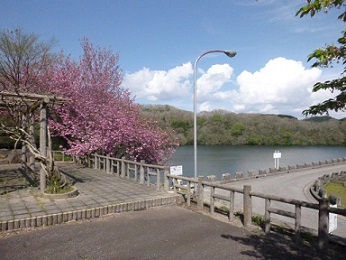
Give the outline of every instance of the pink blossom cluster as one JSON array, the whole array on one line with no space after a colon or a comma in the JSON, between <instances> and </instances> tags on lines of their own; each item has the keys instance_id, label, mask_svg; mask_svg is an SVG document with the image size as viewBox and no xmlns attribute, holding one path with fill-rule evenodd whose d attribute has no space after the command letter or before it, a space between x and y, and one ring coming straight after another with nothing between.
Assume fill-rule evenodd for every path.
<instances>
[{"instance_id":1,"label":"pink blossom cluster","mask_svg":"<svg viewBox=\"0 0 346 260\"><path fill-rule=\"evenodd\" d=\"M97 152L117 157L125 157L139 161L144 160L148 163L163 164L174 152L178 144L174 137L157 126L155 122L144 120L140 115L141 111L139 107L130 96L130 92L119 87L122 79L121 72L118 66L118 55L114 55L111 50L95 48L87 39L83 39L82 44L84 53L79 62L73 61L68 57L60 56L58 62L52 66L43 80L48 91L55 94L70 99L64 105L55 107L49 123L55 134L67 140L69 147L65 148L67 152L80 156Z\"/></svg>"}]
</instances>

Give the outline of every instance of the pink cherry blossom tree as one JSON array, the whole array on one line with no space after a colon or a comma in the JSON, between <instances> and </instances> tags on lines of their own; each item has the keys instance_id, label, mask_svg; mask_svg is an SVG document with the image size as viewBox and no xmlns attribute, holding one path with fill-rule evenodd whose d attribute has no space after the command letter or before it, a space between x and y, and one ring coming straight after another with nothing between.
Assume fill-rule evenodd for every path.
<instances>
[{"instance_id":1,"label":"pink cherry blossom tree","mask_svg":"<svg viewBox=\"0 0 346 260\"><path fill-rule=\"evenodd\" d=\"M178 144L173 135L164 131L157 126L155 122L144 120L140 115L140 108L131 98L128 90L120 88L122 78L120 69L117 64L119 57L109 49L103 49L93 46L87 38L82 40L83 55L79 62L73 61L68 57L63 57L51 70L50 74L43 79L48 87L50 92L69 99L70 101L56 108L50 123L55 134L67 140L69 147L65 147L68 153L80 156L96 152L111 155L117 157L125 157L136 160L144 160L148 163L163 164L173 153Z\"/></svg>"}]
</instances>

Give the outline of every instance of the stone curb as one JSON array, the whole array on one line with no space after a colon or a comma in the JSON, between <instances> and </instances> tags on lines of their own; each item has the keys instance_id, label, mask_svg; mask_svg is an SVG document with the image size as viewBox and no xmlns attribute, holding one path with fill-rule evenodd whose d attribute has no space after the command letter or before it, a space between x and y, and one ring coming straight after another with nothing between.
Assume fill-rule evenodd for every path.
<instances>
[{"instance_id":1,"label":"stone curb","mask_svg":"<svg viewBox=\"0 0 346 260\"><path fill-rule=\"evenodd\" d=\"M335 179L342 178L340 177L346 176L346 171L342 171L337 173L326 174L320 177L315 180L314 184L311 185L309 190L310 190L311 195L318 201L320 201L326 194L326 192L323 187L326 184L330 182L330 180ZM331 196L332 196L336 197L335 202L335 204L340 204L340 197L338 201L338 196L331 194L330 193L329 200Z\"/></svg>"},{"instance_id":2,"label":"stone curb","mask_svg":"<svg viewBox=\"0 0 346 260\"><path fill-rule=\"evenodd\" d=\"M158 206L169 205L174 205L179 201L180 195L173 195L170 197L163 197L122 203L88 209L79 210L47 215L33 217L29 218L4 221L0 222L0 231L7 231L21 229L33 228L45 226L50 226L65 223L71 221L85 220L94 218L98 218L106 215L128 211L134 211L143 210Z\"/></svg>"},{"instance_id":3,"label":"stone curb","mask_svg":"<svg viewBox=\"0 0 346 260\"><path fill-rule=\"evenodd\" d=\"M265 177L268 176L274 176L278 174L284 174L292 172L296 172L302 170L321 168L326 166L344 164L346 163L346 157L341 158L316 162L312 162L311 164L307 163L300 165L293 166L281 167L278 169L269 168L269 170L258 170L257 172L253 170L248 171L246 175L242 172L236 172L234 177L229 173L222 174L222 179L217 181L214 177L212 181L216 181L221 184L239 181L240 180L245 180ZM210 178L213 176L206 176Z\"/></svg>"}]
</instances>

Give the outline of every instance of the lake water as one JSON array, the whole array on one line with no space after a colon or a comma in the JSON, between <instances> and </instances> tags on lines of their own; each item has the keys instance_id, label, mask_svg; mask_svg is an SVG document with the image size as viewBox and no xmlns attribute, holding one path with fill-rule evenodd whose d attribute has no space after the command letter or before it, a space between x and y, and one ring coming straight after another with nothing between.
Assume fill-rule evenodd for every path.
<instances>
[{"instance_id":1,"label":"lake water","mask_svg":"<svg viewBox=\"0 0 346 260\"><path fill-rule=\"evenodd\" d=\"M198 146L197 150L198 174L200 176L216 175L219 179L225 173L235 174L235 172L241 171L245 173L250 170L267 170L275 167L273 156L274 151L281 151L281 158L279 162L280 167L294 166L300 164L323 161L339 158L346 157L346 146L311 146L303 147L271 146ZM168 166L183 165L183 175L189 177L193 177L194 173L194 157L193 146L183 146L178 148L171 160L168 162Z\"/></svg>"}]
</instances>

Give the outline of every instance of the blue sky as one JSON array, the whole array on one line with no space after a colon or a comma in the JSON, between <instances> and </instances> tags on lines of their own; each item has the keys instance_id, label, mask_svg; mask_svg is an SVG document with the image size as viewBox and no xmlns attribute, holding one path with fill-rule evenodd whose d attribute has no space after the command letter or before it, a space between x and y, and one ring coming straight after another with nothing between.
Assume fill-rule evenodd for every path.
<instances>
[{"instance_id":1,"label":"blue sky","mask_svg":"<svg viewBox=\"0 0 346 260\"><path fill-rule=\"evenodd\" d=\"M54 36L58 41L57 51L61 49L76 59L81 55L80 38L87 37L96 45L107 48L111 47L114 53L119 53L120 59L119 64L123 72L123 88L129 88L137 103L154 104L169 104L185 110L193 110L193 62L203 52L214 49L224 49L237 51L237 55L231 59L222 54L210 54L202 58L198 64L198 111L220 109L224 109L237 113L287 114L302 118L301 111L307 107L331 96L329 92L311 94L312 87L315 82L337 77L342 69L337 66L333 69L311 69L311 63L306 62L308 54L319 47L336 42L344 28L344 24L336 19L337 10L332 10L327 14L318 14L313 18L307 17L301 18L295 17L295 13L306 2L302 0L176 0L164 0L72 0L49 1L37 0L0 0L2 11L0 18L0 29L11 29L20 26L24 31L38 34L42 40L47 40ZM346 117L346 113L330 114L338 118Z\"/></svg>"}]
</instances>

